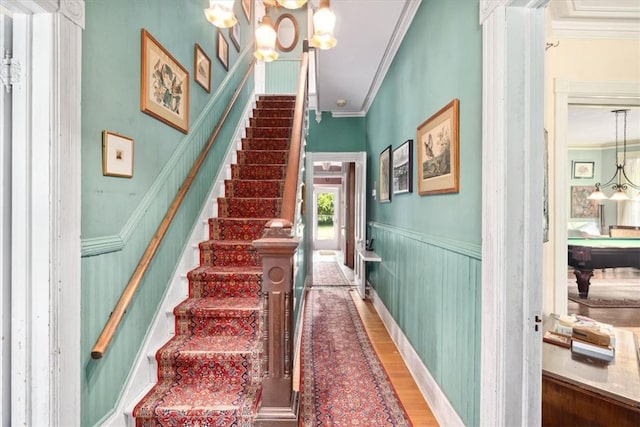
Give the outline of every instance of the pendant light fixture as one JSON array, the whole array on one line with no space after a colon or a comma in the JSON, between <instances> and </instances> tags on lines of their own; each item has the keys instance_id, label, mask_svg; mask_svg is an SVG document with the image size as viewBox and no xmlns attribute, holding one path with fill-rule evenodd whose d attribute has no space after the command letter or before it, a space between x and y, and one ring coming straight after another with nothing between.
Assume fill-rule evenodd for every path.
<instances>
[{"instance_id":1,"label":"pendant light fixture","mask_svg":"<svg viewBox=\"0 0 640 427\"><path fill-rule=\"evenodd\" d=\"M215 26L219 28L229 28L234 26L237 22L233 9L234 0L209 0L209 8L203 10L208 21Z\"/></svg>"},{"instance_id":2,"label":"pendant light fixture","mask_svg":"<svg viewBox=\"0 0 640 427\"><path fill-rule=\"evenodd\" d=\"M334 30L336 19L335 15L331 9L329 0L320 0L319 7L313 17L314 33L310 41L311 46L321 49L330 49L336 45L337 41L334 35Z\"/></svg>"},{"instance_id":3,"label":"pendant light fixture","mask_svg":"<svg viewBox=\"0 0 640 427\"><path fill-rule=\"evenodd\" d=\"M277 0L277 3L281 6L288 9L297 9L303 6L308 1L306 0Z\"/></svg>"},{"instance_id":4,"label":"pendant light fixture","mask_svg":"<svg viewBox=\"0 0 640 427\"><path fill-rule=\"evenodd\" d=\"M272 23L271 19L268 14L268 8L265 8L265 14L260 25L256 29L255 33L256 49L254 55L258 60L266 62L271 62L277 59L279 55L275 49L277 35Z\"/></svg>"},{"instance_id":5,"label":"pendant light fixture","mask_svg":"<svg viewBox=\"0 0 640 427\"><path fill-rule=\"evenodd\" d=\"M595 184L596 190L587 198L594 200L604 200L609 198L600 189L610 187L616 192L608 199L618 201L625 200L629 200L629 196L625 192L629 187L640 191L640 186L633 183L629 178L625 170L626 156L626 135L627 117L628 109L620 109L611 111L615 113L616 131L616 149L615 154L616 170L612 178L604 184L598 183ZM619 115L623 115L623 146L622 157L620 158L618 139L618 119Z\"/></svg>"}]
</instances>

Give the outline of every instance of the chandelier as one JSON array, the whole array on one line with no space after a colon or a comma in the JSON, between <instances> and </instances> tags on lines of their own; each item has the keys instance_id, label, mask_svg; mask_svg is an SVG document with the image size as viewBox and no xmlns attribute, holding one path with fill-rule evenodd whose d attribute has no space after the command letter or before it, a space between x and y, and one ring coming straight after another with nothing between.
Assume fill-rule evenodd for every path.
<instances>
[{"instance_id":1,"label":"chandelier","mask_svg":"<svg viewBox=\"0 0 640 427\"><path fill-rule=\"evenodd\" d=\"M256 50L253 55L260 61L269 62L276 60L279 56L276 47L277 34L268 14L269 7L284 7L288 9L296 9L305 5L308 0L263 0L265 15L255 31ZM314 47L321 49L329 49L335 46L337 41L334 35L334 30L336 18L330 7L330 0L321 0L313 18L314 28L314 34L309 43ZM233 11L234 0L209 0L209 8L203 10L206 18L212 25L221 28L228 28L236 25L237 20Z\"/></svg>"},{"instance_id":2,"label":"chandelier","mask_svg":"<svg viewBox=\"0 0 640 427\"><path fill-rule=\"evenodd\" d=\"M616 170L612 178L604 184L598 183L595 184L596 190L587 198L594 200L603 200L607 199L619 201L620 200L630 200L625 191L629 188L640 190L640 186L633 183L629 178L625 170L626 156L626 137L627 117L628 109L619 109L611 111L615 113L616 131L616 150L615 154ZM618 121L619 115L623 115L623 147L622 156L619 155L618 130ZM610 187L614 190L614 194L609 199L601 190L601 188L607 188ZM634 199L640 198L640 193Z\"/></svg>"}]
</instances>

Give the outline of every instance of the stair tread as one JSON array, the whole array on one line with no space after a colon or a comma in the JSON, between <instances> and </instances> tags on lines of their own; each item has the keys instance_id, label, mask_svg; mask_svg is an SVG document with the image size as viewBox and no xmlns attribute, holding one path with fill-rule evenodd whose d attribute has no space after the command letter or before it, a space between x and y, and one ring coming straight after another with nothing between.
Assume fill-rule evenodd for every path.
<instances>
[{"instance_id":1,"label":"stair tread","mask_svg":"<svg viewBox=\"0 0 640 427\"><path fill-rule=\"evenodd\" d=\"M171 351L178 351L182 353L197 353L201 354L210 353L240 354L257 351L260 347L260 341L256 338L249 335L243 335L233 336L232 340L228 335L175 335L160 351L167 349Z\"/></svg>"},{"instance_id":2,"label":"stair tread","mask_svg":"<svg viewBox=\"0 0 640 427\"><path fill-rule=\"evenodd\" d=\"M230 275L237 274L262 274L262 268L258 266L199 266L189 272L189 275L209 275L226 274Z\"/></svg>"},{"instance_id":3,"label":"stair tread","mask_svg":"<svg viewBox=\"0 0 640 427\"><path fill-rule=\"evenodd\" d=\"M239 314L242 312L253 312L260 309L260 301L258 295L250 295L246 296L209 297L196 298L192 297L185 300L179 304L174 308L174 312L177 316L180 312L185 315L189 312L218 312L222 310L228 311L231 310Z\"/></svg>"}]
</instances>

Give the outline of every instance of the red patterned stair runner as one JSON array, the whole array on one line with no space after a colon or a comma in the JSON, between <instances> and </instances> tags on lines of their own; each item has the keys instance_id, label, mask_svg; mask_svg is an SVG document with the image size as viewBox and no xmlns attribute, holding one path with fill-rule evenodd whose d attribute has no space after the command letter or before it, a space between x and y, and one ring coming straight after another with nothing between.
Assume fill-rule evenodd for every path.
<instances>
[{"instance_id":1,"label":"red patterned stair runner","mask_svg":"<svg viewBox=\"0 0 640 427\"><path fill-rule=\"evenodd\" d=\"M225 197L218 199L218 217L209 219L210 240L199 243L201 265L188 273L189 297L175 308L175 336L157 352L158 382L136 406L133 412L137 426L252 426L261 398L261 364L262 344L260 340L262 326L260 288L262 269L260 255L253 249L252 241L257 239L267 221L279 216L284 182L285 167L295 98L287 96L263 96L258 100L237 157L237 164L232 165L232 179L225 181Z\"/></svg>"}]
</instances>

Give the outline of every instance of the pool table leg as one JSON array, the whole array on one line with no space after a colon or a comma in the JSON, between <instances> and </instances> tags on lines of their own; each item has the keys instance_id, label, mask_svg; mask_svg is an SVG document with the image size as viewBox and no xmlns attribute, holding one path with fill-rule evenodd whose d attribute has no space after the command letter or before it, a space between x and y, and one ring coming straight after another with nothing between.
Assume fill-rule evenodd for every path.
<instances>
[{"instance_id":1,"label":"pool table leg","mask_svg":"<svg viewBox=\"0 0 640 427\"><path fill-rule=\"evenodd\" d=\"M590 279L593 275L593 269L587 270L579 269L575 268L574 271L575 276L576 276L579 294L580 298L587 298L590 284Z\"/></svg>"}]
</instances>

